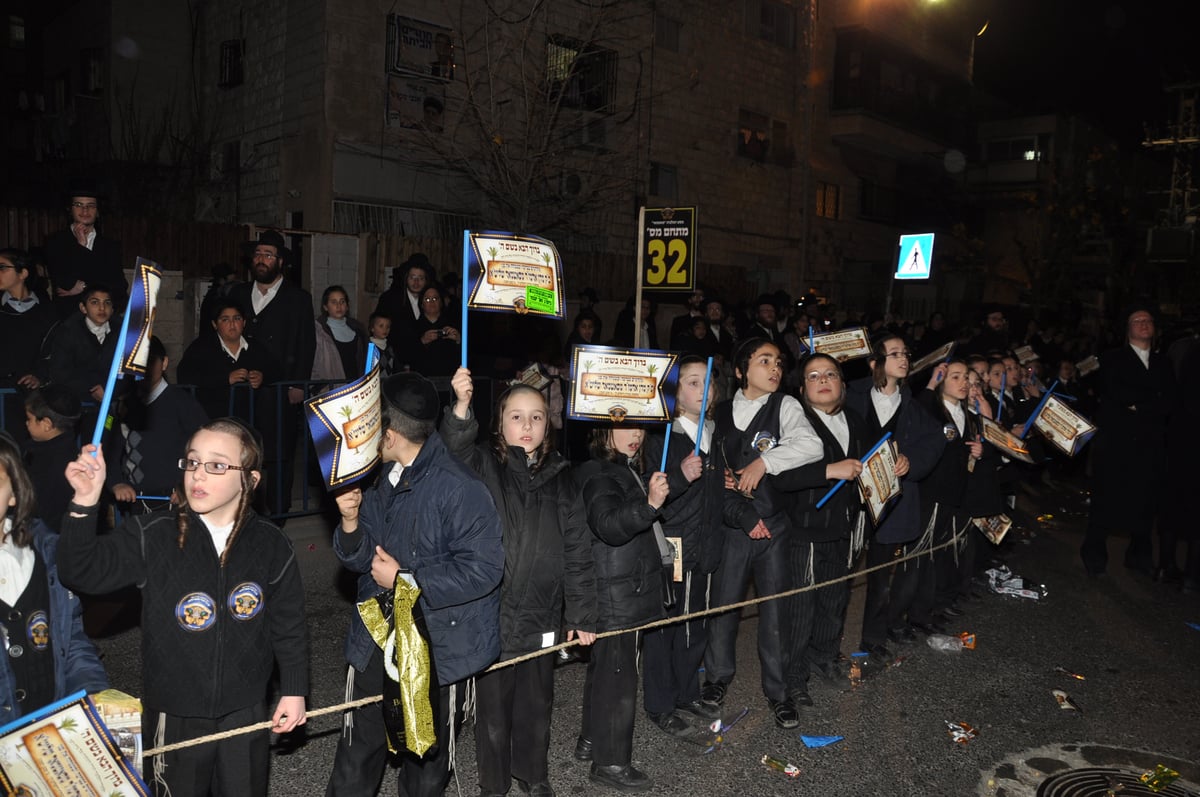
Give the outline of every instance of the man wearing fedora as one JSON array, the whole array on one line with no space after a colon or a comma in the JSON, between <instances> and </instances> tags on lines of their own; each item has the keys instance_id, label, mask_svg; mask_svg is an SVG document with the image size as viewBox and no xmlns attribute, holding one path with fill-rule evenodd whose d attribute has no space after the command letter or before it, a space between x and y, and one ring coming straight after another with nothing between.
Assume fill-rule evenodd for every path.
<instances>
[{"instance_id":1,"label":"man wearing fedora","mask_svg":"<svg viewBox=\"0 0 1200 797\"><path fill-rule=\"evenodd\" d=\"M248 248L251 259L251 283L238 285L230 294L246 312L244 336L250 344L259 346L275 361L280 382L309 380L316 347L313 304L309 293L284 276L284 267L292 264L292 253L286 247L282 235L274 230L266 230ZM299 404L304 400L303 386L264 386L256 403L256 426L263 435L265 452L264 463L267 476L267 502L273 515L285 514L290 507L294 465L293 461L301 416Z\"/></svg>"},{"instance_id":2,"label":"man wearing fedora","mask_svg":"<svg viewBox=\"0 0 1200 797\"><path fill-rule=\"evenodd\" d=\"M89 284L100 284L108 287L115 312L123 313L129 288L123 270L121 243L98 234L96 227L100 214L99 210L100 192L93 186L80 184L69 188L67 209L71 220L69 227L50 234L45 241L45 255L50 277L53 282L54 305L60 319L69 319L77 315L82 293Z\"/></svg>"},{"instance_id":3,"label":"man wearing fedora","mask_svg":"<svg viewBox=\"0 0 1200 797\"><path fill-rule=\"evenodd\" d=\"M379 299L375 312L387 315L392 319L392 326L388 337L389 347L395 351L396 362L398 367L402 364L411 364L413 351L416 344L416 323L422 316L420 299L422 292L436 281L434 270L427 256L423 253L415 253L393 270L392 283Z\"/></svg>"}]
</instances>

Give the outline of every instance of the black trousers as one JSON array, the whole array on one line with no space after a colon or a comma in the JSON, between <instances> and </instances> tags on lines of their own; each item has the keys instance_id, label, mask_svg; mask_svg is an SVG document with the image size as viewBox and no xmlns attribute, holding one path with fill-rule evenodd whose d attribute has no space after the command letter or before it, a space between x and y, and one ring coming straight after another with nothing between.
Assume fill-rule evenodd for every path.
<instances>
[{"instance_id":1,"label":"black trousers","mask_svg":"<svg viewBox=\"0 0 1200 797\"><path fill-rule=\"evenodd\" d=\"M753 540L740 531L729 531L726 536L722 560L713 578L711 605L715 607L737 603L745 598L749 577L753 575L756 592L761 597L785 591L791 583L787 573L786 535L763 540ZM768 699L785 700L786 691L783 673L783 633L780 600L758 603L758 652L761 666L763 691ZM704 656L707 680L728 683L733 679L736 668L736 641L741 612L737 610L714 615L709 622L709 644Z\"/></svg>"},{"instance_id":2,"label":"black trousers","mask_svg":"<svg viewBox=\"0 0 1200 797\"><path fill-rule=\"evenodd\" d=\"M333 768L326 791L326 797L374 797L378 792L388 758L383 712L380 704L372 703L353 710L353 730L339 737ZM423 758L404 751L395 757L400 764L399 789L400 797L441 797L450 779L450 732L457 736L462 723L466 681L452 685L435 687L438 704L433 707L439 743ZM380 694L384 675L382 652L375 650L365 671L354 673L353 700ZM452 707L450 692L455 691Z\"/></svg>"},{"instance_id":3,"label":"black trousers","mask_svg":"<svg viewBox=\"0 0 1200 797\"><path fill-rule=\"evenodd\" d=\"M261 391L260 411L256 413L256 426L263 436L264 450L264 496L271 515L287 514L291 506L297 444L302 416L301 405L288 404L287 387L274 388Z\"/></svg>"},{"instance_id":4,"label":"black trousers","mask_svg":"<svg viewBox=\"0 0 1200 797\"><path fill-rule=\"evenodd\" d=\"M834 662L838 656L850 591L849 579L823 587L799 593L785 600L788 623L785 681L788 690L805 689L812 665L819 666ZM794 579L793 588L826 582L847 574L848 540L809 543L793 539L789 546L788 568ZM811 565L813 580L809 583L807 575Z\"/></svg>"},{"instance_id":5,"label":"black trousers","mask_svg":"<svg viewBox=\"0 0 1200 797\"><path fill-rule=\"evenodd\" d=\"M882 568L866 574L866 590L861 635L860 649L865 650L887 643L887 629L901 626L902 622L894 619L890 616L893 579L900 579L904 564ZM885 543L873 541L868 545L865 566L868 570L901 558L906 554L906 545L902 543Z\"/></svg>"},{"instance_id":6,"label":"black trousers","mask_svg":"<svg viewBox=\"0 0 1200 797\"><path fill-rule=\"evenodd\" d=\"M508 792L513 776L529 784L548 783L548 753L554 689L554 656L545 655L478 676L476 680L476 712L475 739L480 792L484 794L503 794Z\"/></svg>"},{"instance_id":7,"label":"black trousers","mask_svg":"<svg viewBox=\"0 0 1200 797\"><path fill-rule=\"evenodd\" d=\"M699 700L700 695L699 672L708 638L706 618L682 622L644 632L642 646L643 695L645 711L655 716ZM704 609L709 577L697 571L685 571L683 583L675 583L676 603L668 612L669 616L677 617Z\"/></svg>"},{"instance_id":8,"label":"black trousers","mask_svg":"<svg viewBox=\"0 0 1200 797\"><path fill-rule=\"evenodd\" d=\"M631 761L637 685L637 658L638 634L632 632L597 640L592 647L585 680L581 735L593 742L593 763L599 766L629 765Z\"/></svg>"},{"instance_id":9,"label":"black trousers","mask_svg":"<svg viewBox=\"0 0 1200 797\"><path fill-rule=\"evenodd\" d=\"M156 759L145 759L145 779L157 797L266 797L268 788L270 731L264 730L219 741L189 747L163 754L164 770L161 783L157 782L154 773ZM166 715L150 710L146 711L143 720L144 740L152 741L161 718L165 723L162 744L167 745L264 721L268 718L265 705L258 704L218 718L191 718Z\"/></svg>"}]
</instances>

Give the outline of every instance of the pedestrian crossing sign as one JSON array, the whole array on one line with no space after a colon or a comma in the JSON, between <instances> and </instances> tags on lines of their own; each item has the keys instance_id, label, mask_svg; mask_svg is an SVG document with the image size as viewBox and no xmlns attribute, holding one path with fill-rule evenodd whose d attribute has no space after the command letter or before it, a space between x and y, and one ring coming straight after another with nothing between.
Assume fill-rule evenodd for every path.
<instances>
[{"instance_id":1,"label":"pedestrian crossing sign","mask_svg":"<svg viewBox=\"0 0 1200 797\"><path fill-rule=\"evenodd\" d=\"M899 241L899 255L895 275L895 279L929 279L931 272L934 233L922 233L918 234L901 235Z\"/></svg>"}]
</instances>

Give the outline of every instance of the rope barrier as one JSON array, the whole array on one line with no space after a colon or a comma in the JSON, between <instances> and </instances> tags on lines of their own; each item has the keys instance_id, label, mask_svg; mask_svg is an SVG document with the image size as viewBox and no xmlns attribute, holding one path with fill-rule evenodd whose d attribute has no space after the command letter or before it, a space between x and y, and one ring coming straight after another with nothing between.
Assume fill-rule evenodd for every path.
<instances>
[{"instance_id":1,"label":"rope barrier","mask_svg":"<svg viewBox=\"0 0 1200 797\"><path fill-rule=\"evenodd\" d=\"M710 608L675 617L665 618L631 628L596 633L596 640L632 633L636 633L736 610L826 587L924 556L931 556L934 552L957 544L968 526L943 543L910 553L903 557L868 568L853 571L833 579L739 602ZM272 728L274 724L270 720L154 748L142 752L144 758L150 758L173 751ZM583 644L576 640L572 640L493 664L480 675ZM334 713L339 713L382 701L382 695L375 695L306 712L306 720Z\"/></svg>"}]
</instances>

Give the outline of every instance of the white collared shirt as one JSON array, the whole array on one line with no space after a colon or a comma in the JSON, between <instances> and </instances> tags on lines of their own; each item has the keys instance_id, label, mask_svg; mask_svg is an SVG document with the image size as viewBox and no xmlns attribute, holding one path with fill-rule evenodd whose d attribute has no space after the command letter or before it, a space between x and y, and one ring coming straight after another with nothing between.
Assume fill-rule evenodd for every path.
<instances>
[{"instance_id":1,"label":"white collared shirt","mask_svg":"<svg viewBox=\"0 0 1200 797\"><path fill-rule=\"evenodd\" d=\"M675 425L684 431L690 440L694 443L696 439L697 424L686 417L681 416L675 419ZM703 437L701 443L701 452L706 453L710 452L713 431L715 427L714 421L706 420L704 426Z\"/></svg>"},{"instance_id":2,"label":"white collared shirt","mask_svg":"<svg viewBox=\"0 0 1200 797\"><path fill-rule=\"evenodd\" d=\"M1149 369L1150 365L1150 355L1151 353L1149 349L1143 349L1130 343L1130 347L1138 357L1141 362L1146 369Z\"/></svg>"},{"instance_id":3,"label":"white collared shirt","mask_svg":"<svg viewBox=\"0 0 1200 797\"><path fill-rule=\"evenodd\" d=\"M2 297L0 297L0 306L8 306L18 313L22 313L26 312L39 304L39 300L36 294L31 291L26 299L18 299L12 295L9 291L4 291Z\"/></svg>"},{"instance_id":4,"label":"white collared shirt","mask_svg":"<svg viewBox=\"0 0 1200 797\"><path fill-rule=\"evenodd\" d=\"M85 324L89 332L95 336L102 345L106 337L110 330L110 324L106 321L103 325L98 326L85 316Z\"/></svg>"},{"instance_id":5,"label":"white collared shirt","mask_svg":"<svg viewBox=\"0 0 1200 797\"><path fill-rule=\"evenodd\" d=\"M82 245L89 250L93 250L95 238L97 234L93 225L93 227L86 236L85 241ZM72 224L70 230L76 241L78 244L78 236L76 235L75 228L76 225Z\"/></svg>"},{"instance_id":6,"label":"white collared shirt","mask_svg":"<svg viewBox=\"0 0 1200 797\"><path fill-rule=\"evenodd\" d=\"M255 283L251 291L251 299L253 308L256 315L260 314L276 296L283 282L283 276L281 275L273 284L264 291L260 288L260 283Z\"/></svg>"},{"instance_id":7,"label":"white collared shirt","mask_svg":"<svg viewBox=\"0 0 1200 797\"><path fill-rule=\"evenodd\" d=\"M818 461L824 456L823 443L811 425L798 401L793 396L784 396L780 406L780 438L777 445L761 455L768 474L775 474ZM753 400L747 399L740 388L734 395L732 408L735 427L743 432L772 394L765 394Z\"/></svg>"},{"instance_id":8,"label":"white collared shirt","mask_svg":"<svg viewBox=\"0 0 1200 797\"><path fill-rule=\"evenodd\" d=\"M848 449L850 437L848 422L844 412L839 412L833 415L826 414L825 412L817 410L815 413L819 419L823 422L838 442L842 449L843 453L848 454Z\"/></svg>"},{"instance_id":9,"label":"white collared shirt","mask_svg":"<svg viewBox=\"0 0 1200 797\"><path fill-rule=\"evenodd\" d=\"M230 350L223 339L218 338L221 346L226 353L236 362L239 358L242 352L248 350L248 344L244 336L239 336L238 346L236 350Z\"/></svg>"},{"instance_id":10,"label":"white collared shirt","mask_svg":"<svg viewBox=\"0 0 1200 797\"><path fill-rule=\"evenodd\" d=\"M387 475L388 480L392 487L395 487L399 482L403 472L406 468L410 467L412 463L405 464L398 462L393 462L390 470Z\"/></svg>"},{"instance_id":11,"label":"white collared shirt","mask_svg":"<svg viewBox=\"0 0 1200 797\"><path fill-rule=\"evenodd\" d=\"M872 387L870 395L880 426L886 426L898 410L901 403L901 392L899 388L889 395L884 393L877 387Z\"/></svg>"},{"instance_id":12,"label":"white collared shirt","mask_svg":"<svg viewBox=\"0 0 1200 797\"><path fill-rule=\"evenodd\" d=\"M406 289L405 292L411 306L414 317L414 319L419 319L422 315L420 305L420 301L421 297L414 294Z\"/></svg>"},{"instance_id":13,"label":"white collared shirt","mask_svg":"<svg viewBox=\"0 0 1200 797\"><path fill-rule=\"evenodd\" d=\"M166 378L162 378L158 383L143 400L143 403L148 406L154 402L166 389L168 385Z\"/></svg>"},{"instance_id":14,"label":"white collared shirt","mask_svg":"<svg viewBox=\"0 0 1200 797\"><path fill-rule=\"evenodd\" d=\"M11 606L15 604L31 579L35 564L35 553L30 547L19 547L14 544L9 533L12 525L11 519L5 518L4 523L4 537L0 545L0 599Z\"/></svg>"},{"instance_id":15,"label":"white collared shirt","mask_svg":"<svg viewBox=\"0 0 1200 797\"><path fill-rule=\"evenodd\" d=\"M965 413L960 402L956 401L951 401L943 399L944 404L949 412L954 423L961 438L965 433Z\"/></svg>"}]
</instances>

